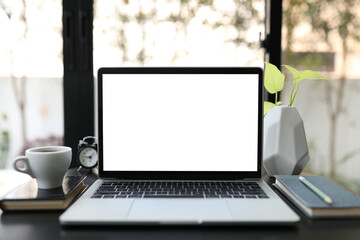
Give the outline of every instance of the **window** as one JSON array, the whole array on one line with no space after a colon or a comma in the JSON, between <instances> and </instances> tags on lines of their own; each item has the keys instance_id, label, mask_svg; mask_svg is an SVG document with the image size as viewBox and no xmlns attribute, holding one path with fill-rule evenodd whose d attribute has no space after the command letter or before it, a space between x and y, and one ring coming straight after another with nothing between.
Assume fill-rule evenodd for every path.
<instances>
[{"instance_id":1,"label":"window","mask_svg":"<svg viewBox=\"0 0 360 240\"><path fill-rule=\"evenodd\" d=\"M27 148L46 144L59 145L63 144L64 129L63 124L63 92L62 33L62 21L61 0L42 1L38 0L0 0L0 30L1 34L0 45L0 131L0 169L6 166L8 158L21 154Z\"/></svg>"},{"instance_id":2,"label":"window","mask_svg":"<svg viewBox=\"0 0 360 240\"><path fill-rule=\"evenodd\" d=\"M292 65L300 70L309 69L319 71L329 78L330 82L323 80L305 80L300 83L300 90L294 104L298 109L304 121L311 158L306 171L317 174L328 176L350 187L360 193L359 177L358 170L360 166L360 121L360 116L356 103L359 102L360 74L358 70L360 66L360 15L358 10L360 6L360 1L322 1L316 0L302 1L283 0L283 47L283 64ZM291 89L291 82L287 82L288 86L283 87L288 91L283 92L283 101L288 100Z\"/></svg>"},{"instance_id":3,"label":"window","mask_svg":"<svg viewBox=\"0 0 360 240\"><path fill-rule=\"evenodd\" d=\"M100 67L123 66L262 66L264 55L259 43L259 33L264 34L265 5L263 0L229 0L201 1L189 0L185 1L179 0L117 1L95 1L94 8L95 13L94 20L94 75Z\"/></svg>"},{"instance_id":4,"label":"window","mask_svg":"<svg viewBox=\"0 0 360 240\"><path fill-rule=\"evenodd\" d=\"M8 158L19 154L21 150L35 145L52 144L64 144L76 150L78 140L88 135L94 135L94 74L100 66L221 66L262 66L264 53L259 44L259 31L264 37L265 1L259 0L196 1L192 0L116 1L106 1L76 0L0 0L0 29L1 33L0 52L0 104L1 162L5 163Z\"/></svg>"}]
</instances>

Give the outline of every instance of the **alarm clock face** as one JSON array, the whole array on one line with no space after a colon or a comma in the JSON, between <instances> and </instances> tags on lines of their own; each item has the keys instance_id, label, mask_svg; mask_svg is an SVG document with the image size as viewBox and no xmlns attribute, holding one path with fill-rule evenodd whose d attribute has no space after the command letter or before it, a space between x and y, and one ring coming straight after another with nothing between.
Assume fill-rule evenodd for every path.
<instances>
[{"instance_id":1,"label":"alarm clock face","mask_svg":"<svg viewBox=\"0 0 360 240\"><path fill-rule=\"evenodd\" d=\"M97 151L93 148L89 147L85 147L84 150L83 148L79 154L79 160L81 165L87 168L90 168L95 167L98 161L98 155Z\"/></svg>"}]
</instances>

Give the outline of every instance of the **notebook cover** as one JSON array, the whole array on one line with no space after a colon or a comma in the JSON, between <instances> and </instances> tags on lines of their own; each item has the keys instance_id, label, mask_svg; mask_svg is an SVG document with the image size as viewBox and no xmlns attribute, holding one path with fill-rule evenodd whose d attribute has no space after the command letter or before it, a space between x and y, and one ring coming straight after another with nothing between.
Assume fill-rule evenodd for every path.
<instances>
[{"instance_id":1,"label":"notebook cover","mask_svg":"<svg viewBox=\"0 0 360 240\"><path fill-rule=\"evenodd\" d=\"M34 210L36 209L41 210L41 206L40 203L44 203L44 209L52 209L51 204L58 204L57 206L62 204L65 208L69 202L65 202L70 198L74 198L73 195L77 195L85 186L83 181L87 176L65 176L62 187L57 188L53 189L38 189L37 183L36 179L32 179L16 188L8 193L1 199L0 204L0 208L8 210L5 206L18 203L22 203L21 210L25 210L26 206L29 206L29 209ZM56 209L60 207L53 207Z\"/></svg>"},{"instance_id":2,"label":"notebook cover","mask_svg":"<svg viewBox=\"0 0 360 240\"><path fill-rule=\"evenodd\" d=\"M275 175L274 177L290 191L297 199L307 207L310 208L360 208L360 197L353 193L340 186L325 178L320 176L302 176L314 185L326 194L332 199L333 203L330 205L326 203L307 187L299 180L299 176L283 175Z\"/></svg>"}]
</instances>

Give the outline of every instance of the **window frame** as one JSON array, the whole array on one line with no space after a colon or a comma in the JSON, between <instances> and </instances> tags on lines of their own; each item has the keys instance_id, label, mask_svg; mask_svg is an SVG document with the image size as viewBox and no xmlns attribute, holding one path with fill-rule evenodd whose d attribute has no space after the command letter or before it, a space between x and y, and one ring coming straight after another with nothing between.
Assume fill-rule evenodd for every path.
<instances>
[{"instance_id":1,"label":"window frame","mask_svg":"<svg viewBox=\"0 0 360 240\"><path fill-rule=\"evenodd\" d=\"M64 72L64 128L64 144L72 148L73 152L73 160L70 167L74 167L79 165L76 160L77 148L78 143L84 136L95 136L95 99L94 86L93 63L93 34L94 0L63 0L63 50ZM266 39L262 42L266 52L264 58L278 67L281 65L281 34L282 12L282 0L264 0L266 9L265 24L265 29ZM274 96L269 94L264 97L268 101L274 101Z\"/></svg>"},{"instance_id":2,"label":"window frame","mask_svg":"<svg viewBox=\"0 0 360 240\"><path fill-rule=\"evenodd\" d=\"M64 72L64 81L63 85L64 89L64 145L71 147L73 151L73 159L70 167L74 167L79 165L76 160L77 147L79 140L86 136L94 136L95 115L94 112L94 87L93 64L93 55L92 51L93 43L93 0L63 0L63 50Z\"/></svg>"}]
</instances>

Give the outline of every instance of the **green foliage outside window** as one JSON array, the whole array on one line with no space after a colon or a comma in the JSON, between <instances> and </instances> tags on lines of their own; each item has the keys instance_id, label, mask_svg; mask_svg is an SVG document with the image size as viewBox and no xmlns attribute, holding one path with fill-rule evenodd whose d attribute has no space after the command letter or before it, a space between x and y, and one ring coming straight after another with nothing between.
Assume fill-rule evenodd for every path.
<instances>
[{"instance_id":1,"label":"green foliage outside window","mask_svg":"<svg viewBox=\"0 0 360 240\"><path fill-rule=\"evenodd\" d=\"M1 119L0 132L0 169L1 169L5 168L7 157L9 149L9 133L7 127L6 128L7 122L7 115L5 114L3 114Z\"/></svg>"}]
</instances>

